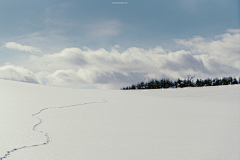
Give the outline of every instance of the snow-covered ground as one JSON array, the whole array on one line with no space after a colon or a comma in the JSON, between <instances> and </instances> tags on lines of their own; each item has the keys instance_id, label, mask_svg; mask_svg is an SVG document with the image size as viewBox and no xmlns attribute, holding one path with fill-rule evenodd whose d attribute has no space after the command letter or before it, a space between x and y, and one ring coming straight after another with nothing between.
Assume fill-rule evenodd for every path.
<instances>
[{"instance_id":1,"label":"snow-covered ground","mask_svg":"<svg viewBox=\"0 0 240 160\"><path fill-rule=\"evenodd\" d=\"M141 91L139 90L130 91L116 90L91 90L63 88L47 86L3 80L0 81L0 159L15 160L78 160L82 159L87 160L111 160L115 159L130 160L164 160L240 160L240 85L213 87Z\"/></svg>"}]
</instances>

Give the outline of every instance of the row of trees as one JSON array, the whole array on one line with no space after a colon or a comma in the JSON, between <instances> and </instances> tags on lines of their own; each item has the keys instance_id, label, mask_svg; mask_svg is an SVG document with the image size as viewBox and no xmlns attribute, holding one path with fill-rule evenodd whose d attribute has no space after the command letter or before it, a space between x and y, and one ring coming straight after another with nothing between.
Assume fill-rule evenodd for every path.
<instances>
[{"instance_id":1,"label":"row of trees","mask_svg":"<svg viewBox=\"0 0 240 160\"><path fill-rule=\"evenodd\" d=\"M168 79L154 80L154 79L149 82L142 82L135 85L133 85L121 88L122 90L137 89L152 89L171 88L175 88L192 87L213 86L221 85L225 85L240 84L240 76L238 81L234 76L234 78L230 77L219 78L211 79L210 78L204 79L197 79L194 83L193 79L195 76L186 75L188 76L184 78L186 79L180 80L182 79L177 79L176 81L172 81Z\"/></svg>"}]
</instances>

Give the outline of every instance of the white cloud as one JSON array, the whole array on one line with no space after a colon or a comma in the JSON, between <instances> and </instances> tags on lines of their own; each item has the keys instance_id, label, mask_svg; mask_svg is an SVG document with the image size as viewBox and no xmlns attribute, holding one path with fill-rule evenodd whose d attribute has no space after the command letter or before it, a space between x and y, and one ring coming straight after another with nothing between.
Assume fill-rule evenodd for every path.
<instances>
[{"instance_id":1,"label":"white cloud","mask_svg":"<svg viewBox=\"0 0 240 160\"><path fill-rule=\"evenodd\" d=\"M86 26L86 29L88 29L91 36L97 37L110 36L114 36L119 34L121 30L121 28L123 25L118 21L100 21L102 22L93 23L95 24L90 24Z\"/></svg>"},{"instance_id":2,"label":"white cloud","mask_svg":"<svg viewBox=\"0 0 240 160\"><path fill-rule=\"evenodd\" d=\"M239 34L240 33L240 29L228 29L227 32L232 33Z\"/></svg>"},{"instance_id":3,"label":"white cloud","mask_svg":"<svg viewBox=\"0 0 240 160\"><path fill-rule=\"evenodd\" d=\"M201 71L207 73L207 69L205 68L201 59L196 58L188 51L170 52L168 55L162 47L158 46L152 49L146 50L140 48L132 47L121 53L114 49L109 52L102 48L97 50L92 50L88 48L84 50L77 48L67 48L58 53L52 54L47 54L41 57L31 55L27 67L32 68L35 72L44 71L49 72L47 77L49 85L72 86L72 85L81 86L92 85L109 84L109 86L115 86L115 88L119 88L124 84L135 83L150 78L163 78L161 77L177 78L182 75L176 72L189 72L189 70L198 72Z\"/></svg>"},{"instance_id":4,"label":"white cloud","mask_svg":"<svg viewBox=\"0 0 240 160\"><path fill-rule=\"evenodd\" d=\"M12 65L7 65L0 67L0 78L2 79L18 81L26 82L31 83L40 83L38 79L30 70L22 68L23 67L19 67Z\"/></svg>"},{"instance_id":5,"label":"white cloud","mask_svg":"<svg viewBox=\"0 0 240 160\"><path fill-rule=\"evenodd\" d=\"M114 45L115 48L119 48L121 46L118 45Z\"/></svg>"},{"instance_id":6,"label":"white cloud","mask_svg":"<svg viewBox=\"0 0 240 160\"><path fill-rule=\"evenodd\" d=\"M86 47L83 50L79 48L66 48L57 53L40 56L31 55L28 62L23 63L24 67L32 71L40 79L41 83L51 85L82 88L89 86L94 86L100 88L113 88L117 89L124 86L155 78L168 78L172 79L181 78L189 74L196 75L196 78L202 78L228 76L240 76L240 45L240 33L236 30L229 30L229 32L218 36L214 39L208 39L197 36L189 40L181 39L176 41L178 45L185 47L185 49L180 51L170 52L159 46L147 50L142 48L132 47L121 53L117 51L117 46L113 47L111 51L108 51L103 48L92 50Z\"/></svg>"},{"instance_id":7,"label":"white cloud","mask_svg":"<svg viewBox=\"0 0 240 160\"><path fill-rule=\"evenodd\" d=\"M22 45L18 43L12 42L6 42L8 43L4 43L6 44L2 46L10 49L11 49L23 51L28 52L40 52L40 49L30 46Z\"/></svg>"},{"instance_id":8,"label":"white cloud","mask_svg":"<svg viewBox=\"0 0 240 160\"><path fill-rule=\"evenodd\" d=\"M212 64L217 64L219 65L215 65L215 67L220 65L223 66L233 67L237 69L240 69L240 39L240 29L229 29L227 33L217 36L216 35L216 39L206 39L198 36L188 40L176 40L177 43L184 46L189 49L192 53L201 55L202 60L210 66Z\"/></svg>"}]
</instances>

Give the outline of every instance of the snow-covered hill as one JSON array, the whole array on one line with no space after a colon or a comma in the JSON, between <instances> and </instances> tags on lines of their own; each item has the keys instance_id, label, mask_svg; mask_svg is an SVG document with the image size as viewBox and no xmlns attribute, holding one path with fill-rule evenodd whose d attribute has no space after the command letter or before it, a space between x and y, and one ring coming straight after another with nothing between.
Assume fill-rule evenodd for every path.
<instances>
[{"instance_id":1,"label":"snow-covered hill","mask_svg":"<svg viewBox=\"0 0 240 160\"><path fill-rule=\"evenodd\" d=\"M141 91L139 90L130 91L116 90L85 90L54 87L4 80L0 80L0 159L19 160L76 160L83 159L96 160L116 159L131 160L135 159L142 160L150 159L185 160L216 160L225 159L240 160L240 85L213 87Z\"/></svg>"}]
</instances>

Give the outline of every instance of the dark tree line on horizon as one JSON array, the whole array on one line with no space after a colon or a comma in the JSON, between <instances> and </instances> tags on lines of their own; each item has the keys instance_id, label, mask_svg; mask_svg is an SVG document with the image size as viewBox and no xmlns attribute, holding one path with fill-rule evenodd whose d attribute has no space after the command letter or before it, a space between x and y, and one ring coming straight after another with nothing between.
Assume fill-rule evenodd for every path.
<instances>
[{"instance_id":1,"label":"dark tree line on horizon","mask_svg":"<svg viewBox=\"0 0 240 160\"><path fill-rule=\"evenodd\" d=\"M168 79L164 79L164 78L160 80L154 79L148 82L143 82L133 85L135 84L125 87L121 88L121 90L125 90L144 89L156 89L171 88L175 88L194 87L213 86L223 85L227 85L240 84L240 76L238 80L234 77L235 78L229 77L218 78L210 79L211 78L203 79L198 79L194 82L193 80L194 76L187 75L183 80L178 78L176 81L172 81Z\"/></svg>"}]
</instances>

